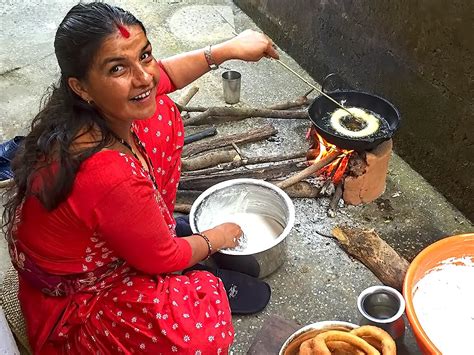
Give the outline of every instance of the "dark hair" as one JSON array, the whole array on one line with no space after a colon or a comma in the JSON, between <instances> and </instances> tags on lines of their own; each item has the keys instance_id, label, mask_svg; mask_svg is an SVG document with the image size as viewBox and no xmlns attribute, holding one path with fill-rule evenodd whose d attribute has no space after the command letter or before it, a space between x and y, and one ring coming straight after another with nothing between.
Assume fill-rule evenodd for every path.
<instances>
[{"instance_id":1,"label":"dark hair","mask_svg":"<svg viewBox=\"0 0 474 355\"><path fill-rule=\"evenodd\" d=\"M40 111L32 121L30 133L26 136L12 164L15 184L7 191L7 199L3 216L4 227L8 241L15 221L16 213L26 197L32 194L37 196L46 209L51 211L67 198L71 191L76 175L81 163L90 156L113 143L113 135L99 112L73 92L68 83L68 78L86 79L94 58L105 38L118 30L117 25L139 25L146 34L143 24L127 11L101 2L94 2L87 4L81 3L73 7L67 14L59 26L54 41L55 52L61 72L61 76L57 84L51 86L43 97ZM99 138L90 146L79 151L71 149L75 139L80 135L90 132L99 128ZM37 189L31 190L34 176L41 169L42 185Z\"/></svg>"}]
</instances>

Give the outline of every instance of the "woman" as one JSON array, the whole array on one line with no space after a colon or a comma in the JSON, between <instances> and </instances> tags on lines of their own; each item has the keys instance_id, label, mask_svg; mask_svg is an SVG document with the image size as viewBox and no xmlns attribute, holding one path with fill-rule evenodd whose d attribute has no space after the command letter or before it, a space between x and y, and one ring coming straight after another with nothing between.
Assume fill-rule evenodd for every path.
<instances>
[{"instance_id":1,"label":"woman","mask_svg":"<svg viewBox=\"0 0 474 355\"><path fill-rule=\"evenodd\" d=\"M265 56L278 57L269 38L252 31L247 31L224 43L158 61L154 57L143 25L130 13L103 3L74 5L59 26L54 44L61 75L59 83L52 91L43 108L33 121L31 130L14 162L16 188L6 206L6 219L11 258L20 275L20 300L26 320L31 345L35 353L153 353L208 354L226 353L234 337L228 301L220 279L205 271L192 271L181 275L177 272L193 265L220 249L235 246L242 232L236 224L226 223L197 235L175 239L175 222L172 216L178 182L184 131L178 110L166 94L190 83L215 66L229 59L255 61Z\"/></svg>"}]
</instances>

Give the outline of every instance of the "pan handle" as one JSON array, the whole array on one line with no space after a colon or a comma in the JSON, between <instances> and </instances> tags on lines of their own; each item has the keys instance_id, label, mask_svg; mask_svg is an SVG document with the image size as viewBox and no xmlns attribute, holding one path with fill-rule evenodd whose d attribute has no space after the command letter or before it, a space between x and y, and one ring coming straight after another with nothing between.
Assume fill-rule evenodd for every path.
<instances>
[{"instance_id":1,"label":"pan handle","mask_svg":"<svg viewBox=\"0 0 474 355\"><path fill-rule=\"evenodd\" d=\"M341 77L336 73L330 73L324 78L321 87L321 91L322 91L327 94L328 93L330 93L330 91L327 91L326 88L329 84L334 84L334 79L339 78L337 79L341 80Z\"/></svg>"}]
</instances>

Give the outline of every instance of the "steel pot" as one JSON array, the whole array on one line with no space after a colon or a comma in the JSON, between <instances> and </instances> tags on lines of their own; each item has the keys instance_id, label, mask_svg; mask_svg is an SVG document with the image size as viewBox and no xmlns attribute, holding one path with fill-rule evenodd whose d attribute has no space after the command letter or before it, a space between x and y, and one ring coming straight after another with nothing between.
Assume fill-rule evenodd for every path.
<instances>
[{"instance_id":1,"label":"steel pot","mask_svg":"<svg viewBox=\"0 0 474 355\"><path fill-rule=\"evenodd\" d=\"M271 183L255 179L233 179L215 185L203 192L192 205L190 213L190 226L194 233L201 232L225 222L233 222L239 224L244 232L243 245L231 250L222 250L217 253L220 260L224 259L227 265L247 263L255 264L257 271L254 276L262 278L267 276L280 267L287 258L287 238L294 224L295 216L294 204L285 192Z\"/></svg>"}]
</instances>

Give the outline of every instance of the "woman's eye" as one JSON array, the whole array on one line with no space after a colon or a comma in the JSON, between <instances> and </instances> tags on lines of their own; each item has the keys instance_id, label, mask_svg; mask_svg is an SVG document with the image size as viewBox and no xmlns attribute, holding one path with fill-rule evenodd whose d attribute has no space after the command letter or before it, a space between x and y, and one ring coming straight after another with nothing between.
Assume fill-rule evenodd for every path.
<instances>
[{"instance_id":1,"label":"woman's eye","mask_svg":"<svg viewBox=\"0 0 474 355\"><path fill-rule=\"evenodd\" d=\"M110 71L112 73L116 73L120 72L123 68L123 66L121 65L117 65L113 67L112 67Z\"/></svg>"},{"instance_id":2,"label":"woman's eye","mask_svg":"<svg viewBox=\"0 0 474 355\"><path fill-rule=\"evenodd\" d=\"M144 52L141 56L140 59L143 60L149 59L152 56L151 51L146 51L148 52Z\"/></svg>"}]
</instances>

